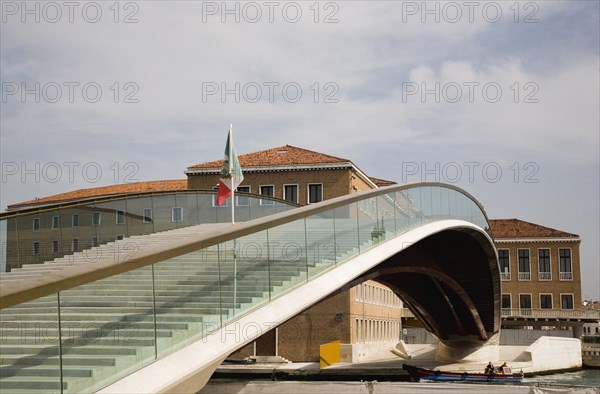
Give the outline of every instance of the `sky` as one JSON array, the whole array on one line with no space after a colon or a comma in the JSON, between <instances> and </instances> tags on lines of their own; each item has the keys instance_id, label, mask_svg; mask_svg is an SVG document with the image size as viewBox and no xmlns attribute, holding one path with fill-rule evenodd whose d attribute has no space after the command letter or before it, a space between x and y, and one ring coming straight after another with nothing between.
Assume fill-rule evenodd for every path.
<instances>
[{"instance_id":1,"label":"sky","mask_svg":"<svg viewBox=\"0 0 600 394\"><path fill-rule=\"evenodd\" d=\"M1 206L71 190L138 181L184 178L186 166L221 158L229 125L233 123L235 150L241 154L288 144L352 160L365 174L398 182L440 181L462 187L483 203L490 218L516 218L581 235L582 298L600 300L599 133L600 1L576 1L259 1L255 2L169 1L24 2L2 0L0 27L0 100Z\"/></svg>"}]
</instances>

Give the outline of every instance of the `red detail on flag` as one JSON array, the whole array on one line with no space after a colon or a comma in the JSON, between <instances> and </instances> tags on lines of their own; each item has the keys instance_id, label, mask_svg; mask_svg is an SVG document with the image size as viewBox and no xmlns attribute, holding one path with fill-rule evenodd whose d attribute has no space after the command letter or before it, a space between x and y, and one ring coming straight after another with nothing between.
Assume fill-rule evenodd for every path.
<instances>
[{"instance_id":1,"label":"red detail on flag","mask_svg":"<svg viewBox=\"0 0 600 394\"><path fill-rule=\"evenodd\" d=\"M217 206L221 206L232 194L232 190L222 181L220 181L218 186L217 201Z\"/></svg>"}]
</instances>

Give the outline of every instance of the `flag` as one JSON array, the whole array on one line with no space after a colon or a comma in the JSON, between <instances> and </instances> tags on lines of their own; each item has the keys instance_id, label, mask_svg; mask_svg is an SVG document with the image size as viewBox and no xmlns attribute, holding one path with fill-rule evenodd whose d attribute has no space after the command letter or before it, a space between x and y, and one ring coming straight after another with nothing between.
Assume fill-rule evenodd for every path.
<instances>
[{"instance_id":1,"label":"flag","mask_svg":"<svg viewBox=\"0 0 600 394\"><path fill-rule=\"evenodd\" d=\"M224 154L223 167L221 172L221 176L218 188L217 206L220 206L231 196L233 192L240 184L244 178L239 162L232 143L232 127L230 126Z\"/></svg>"}]
</instances>

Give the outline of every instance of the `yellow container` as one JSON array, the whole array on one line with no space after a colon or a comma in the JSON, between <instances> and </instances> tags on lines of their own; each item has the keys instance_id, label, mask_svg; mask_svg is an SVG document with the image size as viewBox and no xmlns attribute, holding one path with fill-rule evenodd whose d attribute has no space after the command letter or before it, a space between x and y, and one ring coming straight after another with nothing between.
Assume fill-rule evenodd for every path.
<instances>
[{"instance_id":1,"label":"yellow container","mask_svg":"<svg viewBox=\"0 0 600 394\"><path fill-rule=\"evenodd\" d=\"M320 367L321 369L332 365L340 361L340 352L341 344L340 339L336 341L325 344L320 345Z\"/></svg>"}]
</instances>

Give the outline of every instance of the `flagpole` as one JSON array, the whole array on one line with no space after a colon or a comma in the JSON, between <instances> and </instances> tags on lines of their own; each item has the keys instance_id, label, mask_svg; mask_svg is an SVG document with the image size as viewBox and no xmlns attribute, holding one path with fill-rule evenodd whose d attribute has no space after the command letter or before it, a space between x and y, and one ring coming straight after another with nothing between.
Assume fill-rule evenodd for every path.
<instances>
[{"instance_id":1,"label":"flagpole","mask_svg":"<svg viewBox=\"0 0 600 394\"><path fill-rule=\"evenodd\" d=\"M229 160L230 169L230 173L233 177L234 170L233 165L233 149L234 151L233 144L232 129L233 127L231 123L230 125L229 132L230 136L229 153L230 162ZM234 217L235 195L234 197L235 191L235 187L232 188L232 193L231 198L232 196L231 213L231 222L233 226L235 223Z\"/></svg>"},{"instance_id":2,"label":"flagpole","mask_svg":"<svg viewBox=\"0 0 600 394\"><path fill-rule=\"evenodd\" d=\"M233 293L233 303L232 307L233 315L235 316L236 307L237 301L237 267L236 244L236 240L234 237L233 244L233 257L234 269L233 286L234 284ZM229 153L228 151L229 159L229 165L230 167L229 172L233 178L235 176L234 161L234 157L233 153L234 149L232 131L233 126L234 125L230 124L229 133ZM235 223L234 217L235 197L235 191L236 187L233 187L233 183L232 181L231 208L231 219L232 227Z\"/></svg>"}]
</instances>

